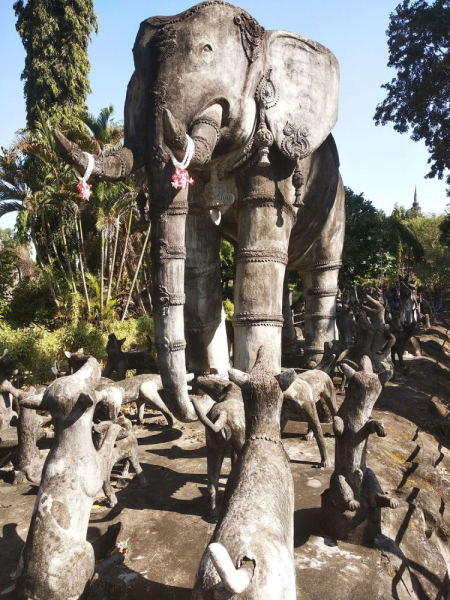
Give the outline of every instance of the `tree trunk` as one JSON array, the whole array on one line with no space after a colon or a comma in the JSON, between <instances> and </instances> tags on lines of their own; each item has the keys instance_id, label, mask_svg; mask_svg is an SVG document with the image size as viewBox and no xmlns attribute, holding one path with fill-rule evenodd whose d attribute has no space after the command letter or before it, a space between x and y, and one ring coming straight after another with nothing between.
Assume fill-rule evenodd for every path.
<instances>
[{"instance_id":1,"label":"tree trunk","mask_svg":"<svg viewBox=\"0 0 450 600\"><path fill-rule=\"evenodd\" d=\"M130 209L127 231L126 229L126 235L122 257L118 276L116 284L116 294L119 290L122 277L124 265L125 265L125 261L128 248L128 244L131 227L132 216L133 212L133 208Z\"/></svg>"},{"instance_id":2,"label":"tree trunk","mask_svg":"<svg viewBox=\"0 0 450 600\"><path fill-rule=\"evenodd\" d=\"M90 312L90 304L88 292L86 283L84 265L83 257L81 249L81 243L79 229L78 224L79 226L78 220L76 220L77 238L78 256L79 258L80 270L85 298L87 307L88 315Z\"/></svg>"},{"instance_id":3,"label":"tree trunk","mask_svg":"<svg viewBox=\"0 0 450 600\"><path fill-rule=\"evenodd\" d=\"M35 247L37 261L43 273L50 291L52 297L57 307L59 307L59 303L56 296L51 280L47 272L43 263L42 258L33 227L30 227L30 231L33 243Z\"/></svg>"},{"instance_id":4,"label":"tree trunk","mask_svg":"<svg viewBox=\"0 0 450 600\"><path fill-rule=\"evenodd\" d=\"M114 268L116 259L117 248L119 233L120 218L117 218L115 228L115 237L114 248L113 252L112 263L109 276L108 288L107 297L107 306L110 299L111 293L112 281L114 272Z\"/></svg>"},{"instance_id":5,"label":"tree trunk","mask_svg":"<svg viewBox=\"0 0 450 600\"><path fill-rule=\"evenodd\" d=\"M73 290L76 294L77 290L74 277L69 255L66 237L65 234L65 230L62 213L61 208L59 210L61 233L63 245L65 257Z\"/></svg>"},{"instance_id":6,"label":"tree trunk","mask_svg":"<svg viewBox=\"0 0 450 600\"><path fill-rule=\"evenodd\" d=\"M145 239L143 245L140 257L135 272L132 282L126 305L120 322L123 322L126 316L133 291L138 275L144 255L148 240L150 235L151 229L151 224L147 231Z\"/></svg>"},{"instance_id":7,"label":"tree trunk","mask_svg":"<svg viewBox=\"0 0 450 600\"><path fill-rule=\"evenodd\" d=\"M101 234L101 262L100 285L100 318L103 322L104 302L104 273L105 251L105 240L104 231L102 227Z\"/></svg>"}]
</instances>

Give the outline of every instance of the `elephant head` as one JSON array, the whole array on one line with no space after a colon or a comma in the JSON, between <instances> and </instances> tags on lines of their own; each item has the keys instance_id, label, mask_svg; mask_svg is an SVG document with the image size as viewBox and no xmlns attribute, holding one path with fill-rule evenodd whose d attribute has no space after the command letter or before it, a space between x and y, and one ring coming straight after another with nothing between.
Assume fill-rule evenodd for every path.
<instances>
[{"instance_id":1,"label":"elephant head","mask_svg":"<svg viewBox=\"0 0 450 600\"><path fill-rule=\"evenodd\" d=\"M177 418L185 421L196 417L187 394L183 314L184 294L185 224L188 205L188 189L175 190L170 183L174 168L170 160L171 154L181 161L187 151L187 132L195 144L191 166L194 178L215 172L226 179L236 165L241 165L259 155L259 165L269 164L268 149L278 152L294 164L309 156L328 136L337 119L338 65L334 55L322 46L298 35L280 31L266 31L245 11L220 0L208 0L178 15L171 17L153 17L141 23L133 51L135 68L128 87L125 108L125 146L102 157L96 157L93 178L107 180L122 179L138 168L145 166L149 182L152 227L153 281L152 297L155 304L156 349L167 401ZM56 133L58 147L68 160L83 172L88 160L79 149ZM298 180L293 182L298 189L302 182Z\"/></svg>"}]
</instances>

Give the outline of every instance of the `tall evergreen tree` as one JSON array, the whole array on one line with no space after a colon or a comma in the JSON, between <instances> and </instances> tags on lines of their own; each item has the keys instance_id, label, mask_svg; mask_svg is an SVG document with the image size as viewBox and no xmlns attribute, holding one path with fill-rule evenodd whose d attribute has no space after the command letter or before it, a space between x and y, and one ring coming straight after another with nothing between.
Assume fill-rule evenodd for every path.
<instances>
[{"instance_id":1,"label":"tall evergreen tree","mask_svg":"<svg viewBox=\"0 0 450 600\"><path fill-rule=\"evenodd\" d=\"M94 10L93 0L19 0L13 4L17 18L16 27L26 51L25 67L21 77L25 81L24 88L27 116L27 126L32 127L37 117L38 110L49 116L71 116L79 110L85 110L85 103L87 95L91 90L88 77L90 66L87 50L92 30L97 31L97 22Z\"/></svg>"}]
</instances>

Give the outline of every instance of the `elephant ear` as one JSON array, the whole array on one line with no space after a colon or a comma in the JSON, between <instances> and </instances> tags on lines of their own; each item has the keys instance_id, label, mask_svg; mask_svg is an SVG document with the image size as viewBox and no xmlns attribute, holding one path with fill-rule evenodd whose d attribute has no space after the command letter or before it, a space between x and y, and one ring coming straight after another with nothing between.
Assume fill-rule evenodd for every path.
<instances>
[{"instance_id":1,"label":"elephant ear","mask_svg":"<svg viewBox=\"0 0 450 600\"><path fill-rule=\"evenodd\" d=\"M293 160L305 158L320 146L328 136L337 121L339 80L339 66L336 58L326 47L299 35L284 31L267 31L266 36L266 64L265 75L258 89L260 103L265 96L266 116L267 123L274 136L274 141L284 155Z\"/></svg>"},{"instance_id":2,"label":"elephant ear","mask_svg":"<svg viewBox=\"0 0 450 600\"><path fill-rule=\"evenodd\" d=\"M148 131L149 98L153 88L151 80L152 75L150 43L158 30L145 20L140 26L133 49L135 70L128 84L124 112L124 128L125 134L124 145L128 147L141 156L146 154L148 141L146 135Z\"/></svg>"}]
</instances>

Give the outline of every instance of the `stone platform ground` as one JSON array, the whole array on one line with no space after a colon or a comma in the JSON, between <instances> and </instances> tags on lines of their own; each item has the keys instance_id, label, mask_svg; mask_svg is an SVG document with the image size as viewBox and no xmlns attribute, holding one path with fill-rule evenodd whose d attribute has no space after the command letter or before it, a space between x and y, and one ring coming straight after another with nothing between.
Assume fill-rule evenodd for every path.
<instances>
[{"instance_id":1,"label":"stone platform ground","mask_svg":"<svg viewBox=\"0 0 450 600\"><path fill-rule=\"evenodd\" d=\"M290 458L295 487L295 559L299 600L335 598L358 600L428 598L449 599L450 533L449 501L450 497L450 426L447 415L450 404L450 344L445 323L421 334L422 357L405 359L406 369L396 372L396 381L389 382L375 406L374 417L384 421L388 434L386 438L370 437L367 462L377 475L384 491L399 498L398 510L383 509L382 535L377 541L377 548L365 548L322 537L319 522L321 493L327 488L332 469L318 469L319 453L316 444L304 441L305 423L289 423L282 439ZM116 474L118 505L110 510L100 497L92 510L88 539L95 544L111 524L122 522L118 540L125 549L124 563L105 572L90 595L90 599L135 600L145 598L160 600L189 600L199 560L216 525L208 516L205 439L203 426L198 422L186 425L177 423L172 430L166 428L160 415L148 412L145 426L135 429L139 442L139 457L149 484L142 490L132 475L124 481ZM6 467L0 474L0 598L13 599L14 574L27 533L37 488L28 484L11 486L12 472ZM329 453L333 455L334 442L330 425L324 425ZM221 482L223 490L231 463L227 457Z\"/></svg>"}]
</instances>

